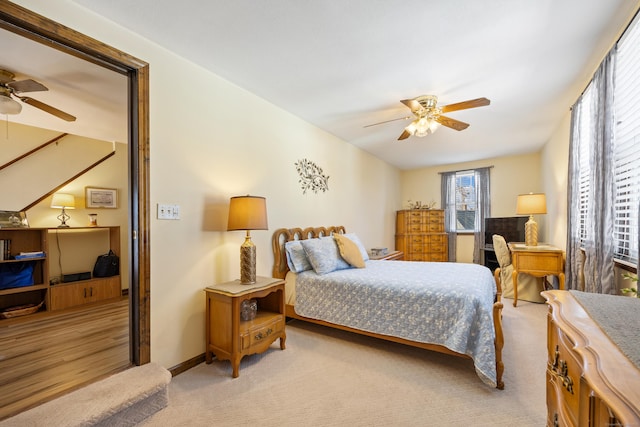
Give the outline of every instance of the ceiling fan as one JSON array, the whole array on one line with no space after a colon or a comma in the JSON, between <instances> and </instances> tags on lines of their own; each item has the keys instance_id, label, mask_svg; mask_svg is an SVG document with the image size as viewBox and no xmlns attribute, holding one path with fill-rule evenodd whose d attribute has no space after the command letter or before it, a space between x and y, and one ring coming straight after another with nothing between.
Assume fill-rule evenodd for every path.
<instances>
[{"instance_id":1,"label":"ceiling fan","mask_svg":"<svg viewBox=\"0 0 640 427\"><path fill-rule=\"evenodd\" d=\"M486 98L480 98L447 105L440 107L437 106L437 96L431 95L424 95L415 98L400 101L410 109L413 115L405 117L381 122L365 126L368 127L399 120L414 119L403 131L398 140L402 140L406 139L410 136L422 137L432 133L441 125L460 131L466 129L470 124L441 115L443 113L485 106L490 104L490 100Z\"/></svg>"},{"instance_id":2,"label":"ceiling fan","mask_svg":"<svg viewBox=\"0 0 640 427\"><path fill-rule=\"evenodd\" d=\"M12 98L16 98L23 102L69 122L75 121L76 117L33 98L21 95L21 93L43 91L48 91L47 87L40 83L31 79L22 80L18 81L14 80L15 75L8 71L0 69L0 114L19 114L22 109L22 105Z\"/></svg>"}]
</instances>

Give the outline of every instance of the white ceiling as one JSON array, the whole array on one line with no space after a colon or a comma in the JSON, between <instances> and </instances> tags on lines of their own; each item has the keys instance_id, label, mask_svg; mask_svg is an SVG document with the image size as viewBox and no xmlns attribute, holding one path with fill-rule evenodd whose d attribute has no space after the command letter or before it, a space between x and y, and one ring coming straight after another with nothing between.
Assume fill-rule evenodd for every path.
<instances>
[{"instance_id":1,"label":"white ceiling","mask_svg":"<svg viewBox=\"0 0 640 427\"><path fill-rule=\"evenodd\" d=\"M0 43L2 50L0 57L0 69L9 71L15 74L14 80L34 79L44 85L50 90L41 92L32 92L21 94L38 100L77 117L75 122L67 122L22 102L21 114L1 117L9 121L107 141L127 143L127 80L125 76L30 40L0 28Z\"/></svg>"},{"instance_id":2,"label":"white ceiling","mask_svg":"<svg viewBox=\"0 0 640 427\"><path fill-rule=\"evenodd\" d=\"M537 151L549 138L640 1L636 0L343 0L272 0L189 0L178 3L172 0L74 0L75 2L163 46L317 126L401 168L406 169ZM470 128L460 132L441 127L433 136L396 141L407 122L397 121L364 129L365 125L406 116L409 110L398 101L425 94L438 95L439 106L485 96L491 100L491 106L449 113L450 117L470 123ZM78 89L91 76L40 67L28 68L22 65L20 71L54 89L59 83L61 92L71 91L77 101L92 92ZM80 107L51 100L53 105L80 117L86 109L103 105L116 108L103 94ZM0 64L20 64L19 58L7 58L4 51Z\"/></svg>"}]
</instances>

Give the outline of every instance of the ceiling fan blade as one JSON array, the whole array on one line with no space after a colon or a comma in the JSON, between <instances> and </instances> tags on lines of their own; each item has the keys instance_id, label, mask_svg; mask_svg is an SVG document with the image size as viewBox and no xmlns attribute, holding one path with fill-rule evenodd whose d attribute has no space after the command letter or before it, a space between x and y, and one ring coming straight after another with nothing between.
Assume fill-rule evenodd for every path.
<instances>
[{"instance_id":1,"label":"ceiling fan blade","mask_svg":"<svg viewBox=\"0 0 640 427\"><path fill-rule=\"evenodd\" d=\"M44 91L48 91L48 88L42 84L34 80L30 79L18 81L13 81L5 84L16 92L20 93L29 92Z\"/></svg>"},{"instance_id":2,"label":"ceiling fan blade","mask_svg":"<svg viewBox=\"0 0 640 427\"><path fill-rule=\"evenodd\" d=\"M405 129L398 139L399 140L403 140L408 138L408 137L412 135Z\"/></svg>"},{"instance_id":3,"label":"ceiling fan blade","mask_svg":"<svg viewBox=\"0 0 640 427\"><path fill-rule=\"evenodd\" d=\"M453 104L446 105L440 108L443 114L448 112L479 107L486 106L490 104L490 100L484 97L476 99L465 101Z\"/></svg>"},{"instance_id":4,"label":"ceiling fan blade","mask_svg":"<svg viewBox=\"0 0 640 427\"><path fill-rule=\"evenodd\" d=\"M442 125L453 129L459 131L466 129L469 125L470 124L440 115L435 120Z\"/></svg>"},{"instance_id":5,"label":"ceiling fan blade","mask_svg":"<svg viewBox=\"0 0 640 427\"><path fill-rule=\"evenodd\" d=\"M363 126L365 128L374 126L378 125L395 121L404 120L406 120L411 118L413 117L408 116L406 117L392 119L367 125Z\"/></svg>"},{"instance_id":6,"label":"ceiling fan blade","mask_svg":"<svg viewBox=\"0 0 640 427\"><path fill-rule=\"evenodd\" d=\"M414 99L409 99L405 100L401 100L400 102L407 106L412 112L414 112L423 108L421 104L417 101Z\"/></svg>"},{"instance_id":7,"label":"ceiling fan blade","mask_svg":"<svg viewBox=\"0 0 640 427\"><path fill-rule=\"evenodd\" d=\"M75 121L76 117L69 114L49 105L42 102L29 97L23 97L15 95L23 102L30 105L42 110L59 118L70 122Z\"/></svg>"}]
</instances>

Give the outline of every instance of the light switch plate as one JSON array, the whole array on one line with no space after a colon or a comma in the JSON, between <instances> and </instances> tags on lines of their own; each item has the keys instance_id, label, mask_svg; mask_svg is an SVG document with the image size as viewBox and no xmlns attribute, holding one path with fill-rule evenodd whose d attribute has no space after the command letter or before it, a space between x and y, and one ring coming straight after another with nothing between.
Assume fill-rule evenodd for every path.
<instances>
[{"instance_id":1,"label":"light switch plate","mask_svg":"<svg viewBox=\"0 0 640 427\"><path fill-rule=\"evenodd\" d=\"M175 204L157 204L157 219L168 220L180 220L180 206Z\"/></svg>"}]
</instances>

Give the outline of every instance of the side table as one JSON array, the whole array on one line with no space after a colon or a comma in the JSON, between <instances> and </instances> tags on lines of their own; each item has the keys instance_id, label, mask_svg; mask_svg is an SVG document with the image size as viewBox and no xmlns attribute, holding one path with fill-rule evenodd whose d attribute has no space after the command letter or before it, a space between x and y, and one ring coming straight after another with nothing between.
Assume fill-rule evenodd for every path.
<instances>
[{"instance_id":1,"label":"side table","mask_svg":"<svg viewBox=\"0 0 640 427\"><path fill-rule=\"evenodd\" d=\"M512 278L513 278L514 295L513 306L517 306L517 293L518 285L517 281L518 273L524 273L532 275L536 277L543 277L549 275L556 275L559 280L559 289L564 290L565 285L564 262L564 251L556 247L543 244L536 246L526 246L524 243L512 242L507 245L511 253L513 268Z\"/></svg>"},{"instance_id":2,"label":"side table","mask_svg":"<svg viewBox=\"0 0 640 427\"><path fill-rule=\"evenodd\" d=\"M242 284L237 280L219 284L205 288L206 294L206 364L212 363L213 354L220 360L231 360L234 378L238 377L240 361L243 356L251 354L261 353L267 350L276 339L280 338L280 348L284 351L286 342L285 318L284 280L265 277L256 277L256 283L250 284ZM257 302L257 310L254 318L245 320L241 319L241 306L243 301L253 300Z\"/></svg>"},{"instance_id":3,"label":"side table","mask_svg":"<svg viewBox=\"0 0 640 427\"><path fill-rule=\"evenodd\" d=\"M392 251L388 253L383 255L371 255L368 257L372 260L403 260L404 258L404 253L401 251Z\"/></svg>"}]
</instances>

